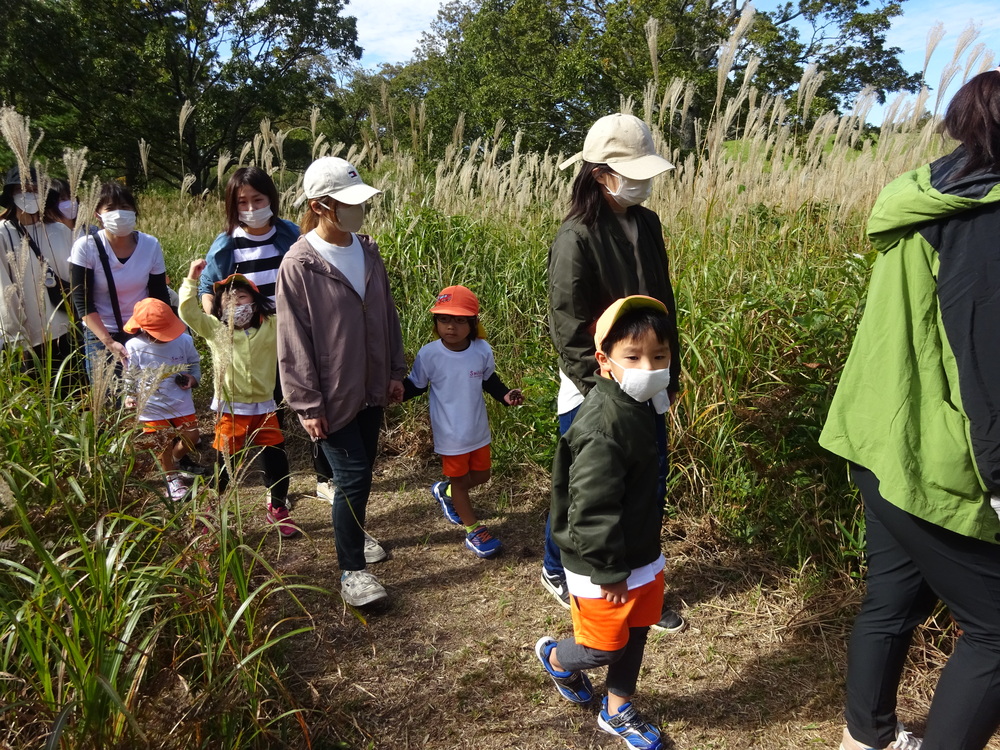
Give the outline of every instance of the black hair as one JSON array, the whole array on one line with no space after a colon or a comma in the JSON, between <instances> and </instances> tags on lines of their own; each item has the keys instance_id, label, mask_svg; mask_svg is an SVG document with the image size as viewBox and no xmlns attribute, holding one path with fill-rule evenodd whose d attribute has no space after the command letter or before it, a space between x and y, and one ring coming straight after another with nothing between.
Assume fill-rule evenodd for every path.
<instances>
[{"instance_id":1,"label":"black hair","mask_svg":"<svg viewBox=\"0 0 1000 750\"><path fill-rule=\"evenodd\" d=\"M646 306L626 310L612 325L601 343L600 349L608 355L614 347L622 341L638 339L651 329L660 343L665 344L670 348L670 339L672 332L672 320L667 312Z\"/></svg>"},{"instance_id":2,"label":"black hair","mask_svg":"<svg viewBox=\"0 0 1000 750\"><path fill-rule=\"evenodd\" d=\"M606 164L601 164L584 161L574 181L572 188L571 205L565 219L579 218L588 227L593 227L602 208L606 203L602 186L597 180L593 171L597 170L597 174L605 174L615 171Z\"/></svg>"},{"instance_id":3,"label":"black hair","mask_svg":"<svg viewBox=\"0 0 1000 750\"><path fill-rule=\"evenodd\" d=\"M42 196L38 196L42 223L51 223L65 219L58 207L60 196L54 180L42 202ZM14 189L19 187L18 183L9 183L4 185L0 199L0 207L4 207L0 214L0 220L17 221L17 209L13 197ZM32 187L37 187L37 177L33 167L30 172L31 179L27 184ZM8 173L8 178L14 170Z\"/></svg>"},{"instance_id":4,"label":"black hair","mask_svg":"<svg viewBox=\"0 0 1000 750\"><path fill-rule=\"evenodd\" d=\"M274 306L270 299L249 283L240 279L233 279L220 289L213 288L212 314L218 319L223 320L223 298L225 294L241 290L249 293L258 315L256 320L252 323L252 327L259 328L265 319L274 314L275 310Z\"/></svg>"},{"instance_id":5,"label":"black hair","mask_svg":"<svg viewBox=\"0 0 1000 750\"><path fill-rule=\"evenodd\" d=\"M479 318L478 316L462 316L454 315L452 317L463 317L469 325L470 329L467 339L470 343L478 338ZM433 317L436 334L439 314L434 314Z\"/></svg>"},{"instance_id":6,"label":"black hair","mask_svg":"<svg viewBox=\"0 0 1000 750\"><path fill-rule=\"evenodd\" d=\"M950 102L943 121L944 127L949 135L963 144L967 154L967 162L956 176L961 177L981 170L1000 171L1000 71L990 70L975 76L962 86Z\"/></svg>"},{"instance_id":7,"label":"black hair","mask_svg":"<svg viewBox=\"0 0 1000 750\"><path fill-rule=\"evenodd\" d=\"M101 207L120 206L127 206L127 210L135 211L138 216L138 209L136 201L132 193L127 186L120 182L112 180L102 184L100 190L96 208L100 214Z\"/></svg>"},{"instance_id":8,"label":"black hair","mask_svg":"<svg viewBox=\"0 0 1000 750\"><path fill-rule=\"evenodd\" d=\"M225 192L226 233L232 235L236 228L240 226L239 215L239 191L241 187L248 186L267 197L270 203L272 214L269 225L274 226L278 217L279 205L279 196L273 179L263 170L255 166L251 166L237 169L229 179Z\"/></svg>"}]
</instances>

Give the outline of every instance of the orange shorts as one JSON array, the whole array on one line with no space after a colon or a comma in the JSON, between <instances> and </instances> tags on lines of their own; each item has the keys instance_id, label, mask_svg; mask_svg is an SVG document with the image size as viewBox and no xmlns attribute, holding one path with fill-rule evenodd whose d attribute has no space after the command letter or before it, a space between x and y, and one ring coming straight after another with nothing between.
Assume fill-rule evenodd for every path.
<instances>
[{"instance_id":1,"label":"orange shorts","mask_svg":"<svg viewBox=\"0 0 1000 750\"><path fill-rule=\"evenodd\" d=\"M614 651L625 647L629 639L629 628L651 626L660 620L664 598L664 575L661 570L652 581L629 591L628 601L623 604L613 604L604 599L582 598L571 595L571 610L575 639L578 644L604 651Z\"/></svg>"},{"instance_id":2,"label":"orange shorts","mask_svg":"<svg viewBox=\"0 0 1000 750\"><path fill-rule=\"evenodd\" d=\"M152 433L172 428L181 429L197 423L197 414L192 414L186 416L168 419L143 421L143 433Z\"/></svg>"},{"instance_id":3,"label":"orange shorts","mask_svg":"<svg viewBox=\"0 0 1000 750\"><path fill-rule=\"evenodd\" d=\"M488 471L491 467L491 454L490 445L488 444L480 448L468 453L457 455L441 455L443 474L450 478L463 477L471 471Z\"/></svg>"},{"instance_id":4,"label":"orange shorts","mask_svg":"<svg viewBox=\"0 0 1000 750\"><path fill-rule=\"evenodd\" d=\"M278 445L285 442L274 411L260 415L236 415L225 413L220 415L216 424L213 446L216 450L226 452L231 455L242 449L247 445Z\"/></svg>"}]
</instances>

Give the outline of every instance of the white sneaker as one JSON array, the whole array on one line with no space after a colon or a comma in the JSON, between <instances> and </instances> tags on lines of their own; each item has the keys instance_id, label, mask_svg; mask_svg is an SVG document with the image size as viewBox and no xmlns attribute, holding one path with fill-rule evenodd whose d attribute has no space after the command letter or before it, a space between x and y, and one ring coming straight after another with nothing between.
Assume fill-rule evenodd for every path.
<instances>
[{"instance_id":1,"label":"white sneaker","mask_svg":"<svg viewBox=\"0 0 1000 750\"><path fill-rule=\"evenodd\" d=\"M364 570L359 571L347 571L343 574L341 579L342 597L347 604L357 607L364 606L387 598L387 592L374 575Z\"/></svg>"},{"instance_id":2,"label":"white sneaker","mask_svg":"<svg viewBox=\"0 0 1000 750\"><path fill-rule=\"evenodd\" d=\"M324 500L332 505L334 502L334 487L330 481L322 482L317 481L316 497L321 500Z\"/></svg>"},{"instance_id":3,"label":"white sneaker","mask_svg":"<svg viewBox=\"0 0 1000 750\"><path fill-rule=\"evenodd\" d=\"M168 478L167 483L169 496L172 501L182 501L188 492L189 488L185 481L179 476L175 475Z\"/></svg>"},{"instance_id":4,"label":"white sneaker","mask_svg":"<svg viewBox=\"0 0 1000 750\"><path fill-rule=\"evenodd\" d=\"M381 562L387 558L387 553L377 540L365 532L364 551L365 560L367 564L371 564Z\"/></svg>"},{"instance_id":5,"label":"white sneaker","mask_svg":"<svg viewBox=\"0 0 1000 750\"><path fill-rule=\"evenodd\" d=\"M905 729L903 724L899 722L896 727L896 738L894 742L888 746L883 750L920 750L922 745L922 739L914 736ZM847 729L845 728L841 745L839 750L879 750L861 744L852 737Z\"/></svg>"}]
</instances>

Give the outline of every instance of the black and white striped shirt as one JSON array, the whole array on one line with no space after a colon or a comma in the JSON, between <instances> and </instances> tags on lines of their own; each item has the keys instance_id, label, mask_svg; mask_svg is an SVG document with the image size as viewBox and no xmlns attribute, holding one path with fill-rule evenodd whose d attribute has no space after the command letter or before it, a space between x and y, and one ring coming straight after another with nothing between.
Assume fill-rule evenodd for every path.
<instances>
[{"instance_id":1,"label":"black and white striped shirt","mask_svg":"<svg viewBox=\"0 0 1000 750\"><path fill-rule=\"evenodd\" d=\"M257 286L260 292L274 302L277 276L282 257L281 251L272 243L277 229L273 225L265 235L249 235L243 227L238 227L233 233L235 244L233 257L234 263L234 272L244 275Z\"/></svg>"}]
</instances>

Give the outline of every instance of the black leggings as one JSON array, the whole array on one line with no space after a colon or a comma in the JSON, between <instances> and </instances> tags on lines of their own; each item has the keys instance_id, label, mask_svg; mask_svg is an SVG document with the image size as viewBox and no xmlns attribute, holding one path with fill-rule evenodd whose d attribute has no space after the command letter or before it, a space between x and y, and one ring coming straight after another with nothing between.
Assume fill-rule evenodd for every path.
<instances>
[{"instance_id":1,"label":"black leggings","mask_svg":"<svg viewBox=\"0 0 1000 750\"><path fill-rule=\"evenodd\" d=\"M571 671L585 670L607 665L606 687L608 692L619 697L629 698L634 694L643 656L649 627L634 627L629 629L629 640L624 648L614 651L604 651L577 644L573 636L557 642L557 658L564 670Z\"/></svg>"},{"instance_id":2,"label":"black leggings","mask_svg":"<svg viewBox=\"0 0 1000 750\"><path fill-rule=\"evenodd\" d=\"M277 507L285 507L289 486L289 465L283 442L277 445L269 446L248 446L244 451L251 451L260 450L260 455L267 484L270 490L271 504ZM224 454L220 453L218 461L218 483L217 488L220 493L224 493L229 484L230 478L226 468Z\"/></svg>"},{"instance_id":3,"label":"black leggings","mask_svg":"<svg viewBox=\"0 0 1000 750\"><path fill-rule=\"evenodd\" d=\"M851 474L863 497L866 517L867 593L851 635L848 654L846 723L854 740L872 747L887 747L895 738L897 692L913 630L928 617L939 598L946 604L962 632L938 682L928 714L922 750L982 750L1000 723L1000 546L954 533L910 514L891 504L881 495L879 481L871 471L855 466Z\"/></svg>"}]
</instances>

